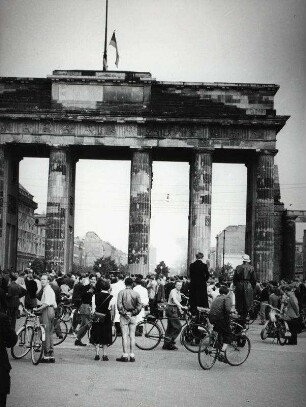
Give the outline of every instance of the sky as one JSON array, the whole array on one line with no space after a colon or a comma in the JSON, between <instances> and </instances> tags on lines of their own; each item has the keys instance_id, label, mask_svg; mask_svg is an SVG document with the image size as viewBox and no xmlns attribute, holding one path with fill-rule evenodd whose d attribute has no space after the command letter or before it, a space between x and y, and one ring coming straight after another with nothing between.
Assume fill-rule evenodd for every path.
<instances>
[{"instance_id":1,"label":"sky","mask_svg":"<svg viewBox=\"0 0 306 407\"><path fill-rule=\"evenodd\" d=\"M292 116L277 137L278 153L275 160L279 167L282 200L289 209L306 209L306 142L305 131L306 95L306 1L300 0L109 0L109 16L108 39L115 28L120 57L119 70L149 71L156 80L173 81L262 83L274 83L281 86L274 100L277 114ZM45 77L55 69L102 69L105 0L0 0L0 76ZM77 167L75 234L81 236L93 229L104 240L127 252L129 193L129 162L79 160ZM152 196L151 244L157 248L157 259L172 265L185 259L188 228L188 163L153 162L154 181ZM245 224L246 170L243 165L213 164L212 226L212 244L217 233L230 224ZM20 165L20 182L33 194L41 213L46 209L48 160L24 158ZM115 50L109 46L109 70L115 69Z\"/></svg>"}]
</instances>

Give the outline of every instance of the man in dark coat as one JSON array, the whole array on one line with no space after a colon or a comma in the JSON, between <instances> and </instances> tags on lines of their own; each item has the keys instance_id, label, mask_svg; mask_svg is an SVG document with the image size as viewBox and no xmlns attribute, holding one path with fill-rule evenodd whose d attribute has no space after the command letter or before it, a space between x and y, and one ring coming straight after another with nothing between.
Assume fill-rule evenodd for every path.
<instances>
[{"instance_id":1,"label":"man in dark coat","mask_svg":"<svg viewBox=\"0 0 306 407\"><path fill-rule=\"evenodd\" d=\"M235 290L235 306L238 313L242 318L246 318L251 305L253 301L253 292L256 286L256 280L254 268L250 264L250 258L246 253L242 257L243 264L236 267L233 278L233 283Z\"/></svg>"},{"instance_id":2,"label":"man in dark coat","mask_svg":"<svg viewBox=\"0 0 306 407\"><path fill-rule=\"evenodd\" d=\"M17 336L14 330L11 328L10 323L8 316L1 312L0 313L0 379L0 407L5 407L6 405L7 394L11 393L10 392L10 375L11 365L10 365L6 348L8 347L12 347L16 344L17 340Z\"/></svg>"},{"instance_id":3,"label":"man in dark coat","mask_svg":"<svg viewBox=\"0 0 306 407\"><path fill-rule=\"evenodd\" d=\"M21 298L27 294L26 289L25 289L18 284L16 282L18 274L14 272L10 272L10 281L8 286L8 290L6 295L7 303L7 315L9 316L12 328L15 329L16 325L16 321L18 313L18 310L20 302L20 298Z\"/></svg>"},{"instance_id":4,"label":"man in dark coat","mask_svg":"<svg viewBox=\"0 0 306 407\"><path fill-rule=\"evenodd\" d=\"M204 254L200 252L196 254L196 261L190 264L190 279L189 296L190 296L189 300L191 312L194 314L197 312L197 306L209 308L208 307L207 281L210 276L207 265L203 261Z\"/></svg>"}]
</instances>

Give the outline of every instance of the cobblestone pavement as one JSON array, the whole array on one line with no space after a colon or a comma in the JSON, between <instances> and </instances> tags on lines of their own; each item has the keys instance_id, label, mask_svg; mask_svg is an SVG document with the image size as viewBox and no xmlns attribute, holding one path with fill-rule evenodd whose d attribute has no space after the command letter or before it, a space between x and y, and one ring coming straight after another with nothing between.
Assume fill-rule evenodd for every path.
<instances>
[{"instance_id":1,"label":"cobblestone pavement","mask_svg":"<svg viewBox=\"0 0 306 407\"><path fill-rule=\"evenodd\" d=\"M232 367L219 362L209 371L202 370L197 359L197 354L192 354L179 345L179 351L163 351L160 345L153 351L136 350L136 363L117 363L115 358L121 355L121 342L119 337L109 351L110 362L94 361L94 347L79 348L74 346L74 339L70 337L61 345L56 348L56 363L33 366L29 356L21 360L12 360L12 385L11 394L8 399L8 407L58 407L65 406L82 407L115 406L136 407L178 407L215 406L238 407L242 406L297 407L303 406L306 398L306 331L298 336L298 346L281 346L269 339L262 342L259 335L261 327L256 322L249 331L252 347L248 360L241 367Z\"/></svg>"}]
</instances>

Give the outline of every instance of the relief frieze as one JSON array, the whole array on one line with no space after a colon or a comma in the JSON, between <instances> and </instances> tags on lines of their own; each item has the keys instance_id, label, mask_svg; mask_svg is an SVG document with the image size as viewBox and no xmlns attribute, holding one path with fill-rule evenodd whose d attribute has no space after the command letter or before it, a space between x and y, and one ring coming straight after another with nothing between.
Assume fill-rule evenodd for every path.
<instances>
[{"instance_id":1,"label":"relief frieze","mask_svg":"<svg viewBox=\"0 0 306 407\"><path fill-rule=\"evenodd\" d=\"M275 130L256 127L233 126L229 125L219 126L212 126L196 124L192 123L188 124L150 123L98 123L92 122L88 123L78 122L65 122L45 120L37 121L17 121L11 122L4 120L0 122L0 133L20 134L25 136L30 135L70 136L77 137L103 137L126 138L138 138L163 140L167 139L172 140L183 140L188 142L188 140L198 141L204 143L211 140L232 140L247 141L256 140L271 141L275 140Z\"/></svg>"}]
</instances>

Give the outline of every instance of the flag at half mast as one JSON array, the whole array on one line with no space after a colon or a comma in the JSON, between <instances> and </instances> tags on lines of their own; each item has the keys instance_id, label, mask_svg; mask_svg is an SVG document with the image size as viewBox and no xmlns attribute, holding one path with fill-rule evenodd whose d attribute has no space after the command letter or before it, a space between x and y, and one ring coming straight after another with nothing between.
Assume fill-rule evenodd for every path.
<instances>
[{"instance_id":1,"label":"flag at half mast","mask_svg":"<svg viewBox=\"0 0 306 407\"><path fill-rule=\"evenodd\" d=\"M119 56L117 43L115 33L115 31L114 31L110 41L109 45L112 45L116 50L116 59L115 64L118 68L119 59Z\"/></svg>"}]
</instances>

